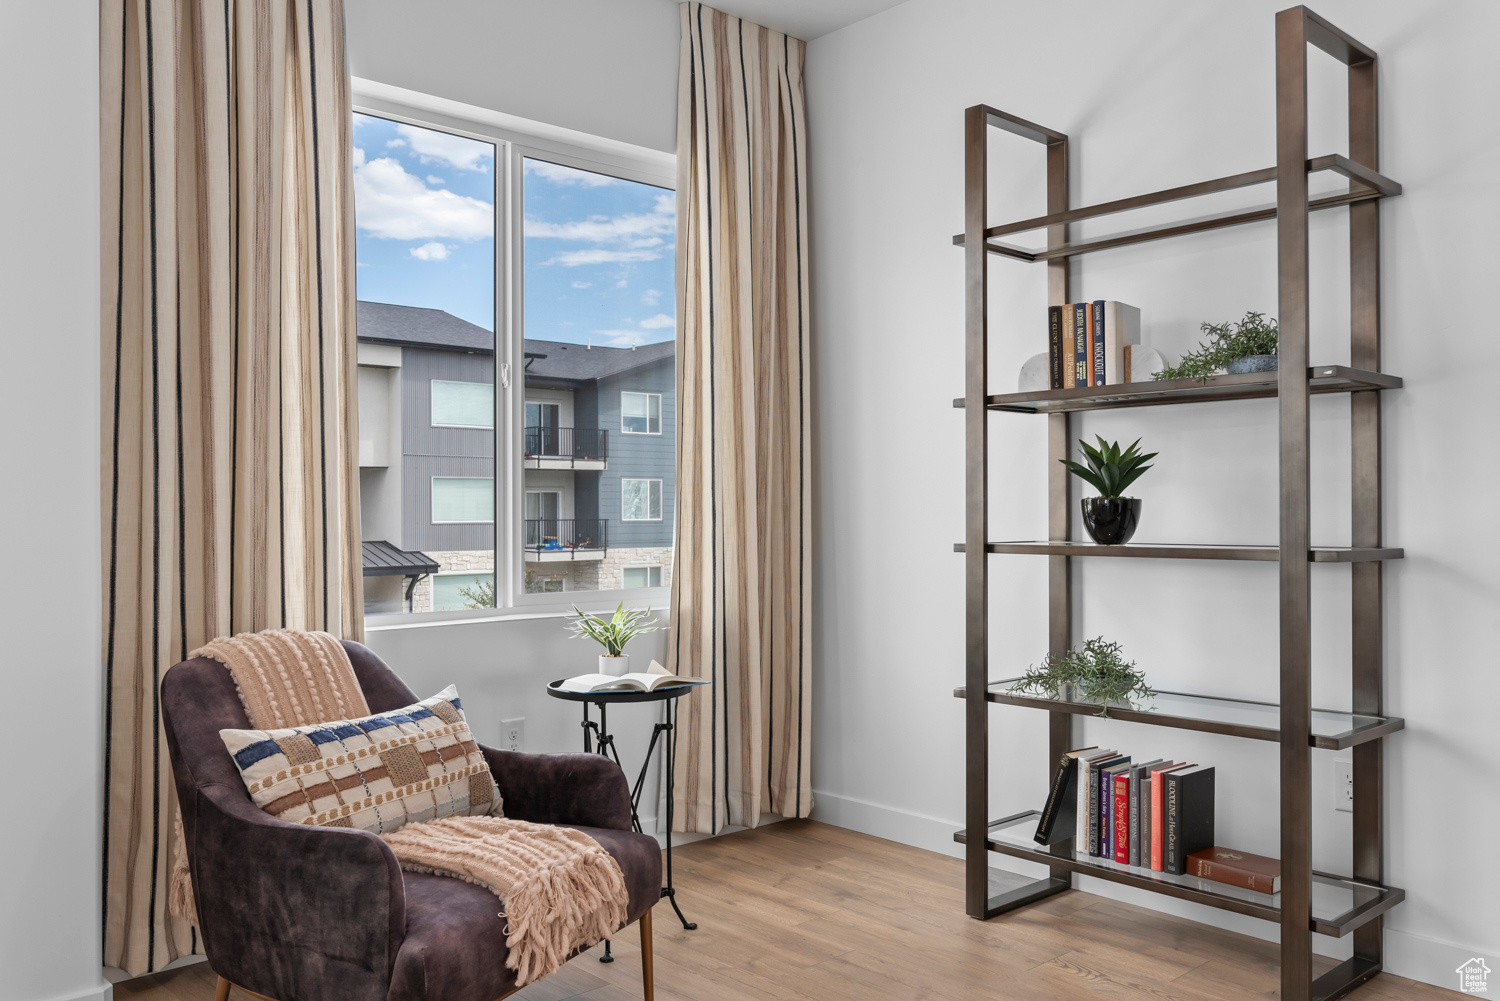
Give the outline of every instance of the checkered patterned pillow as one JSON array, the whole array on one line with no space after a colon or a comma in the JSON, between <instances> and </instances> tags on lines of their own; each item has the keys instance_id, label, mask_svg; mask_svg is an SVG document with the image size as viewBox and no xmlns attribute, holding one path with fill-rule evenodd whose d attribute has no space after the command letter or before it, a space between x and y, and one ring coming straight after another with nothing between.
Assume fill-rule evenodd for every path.
<instances>
[{"instance_id":1,"label":"checkered patterned pillow","mask_svg":"<svg viewBox=\"0 0 1500 1001\"><path fill-rule=\"evenodd\" d=\"M268 731L226 729L219 731L255 804L278 818L292 823L359 828L379 834L390 834L406 824L459 815L503 815L500 795L483 755L469 731L454 685L435 696L405 708L358 719Z\"/></svg>"}]
</instances>

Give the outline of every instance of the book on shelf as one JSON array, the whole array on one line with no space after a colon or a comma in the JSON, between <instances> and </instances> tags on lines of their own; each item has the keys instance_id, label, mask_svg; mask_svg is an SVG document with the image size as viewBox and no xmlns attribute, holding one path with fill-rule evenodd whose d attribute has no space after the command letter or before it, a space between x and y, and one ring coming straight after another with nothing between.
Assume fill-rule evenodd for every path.
<instances>
[{"instance_id":1,"label":"book on shelf","mask_svg":"<svg viewBox=\"0 0 1500 1001\"><path fill-rule=\"evenodd\" d=\"M1185 874L1187 856L1214 845L1214 810L1215 770L1213 766L1201 766L1170 771L1165 774L1164 801L1165 831L1163 841L1163 872L1176 875Z\"/></svg>"},{"instance_id":2,"label":"book on shelf","mask_svg":"<svg viewBox=\"0 0 1500 1001\"><path fill-rule=\"evenodd\" d=\"M1141 798L1143 783L1151 768L1165 764L1162 760L1158 760L1135 765L1130 772L1128 798L1129 832L1127 859L1128 864L1137 866L1141 864L1141 842L1145 812L1141 807Z\"/></svg>"},{"instance_id":3,"label":"book on shelf","mask_svg":"<svg viewBox=\"0 0 1500 1001\"><path fill-rule=\"evenodd\" d=\"M1281 892L1280 860L1217 846L1191 853L1187 859L1187 874L1254 891L1271 894Z\"/></svg>"},{"instance_id":4,"label":"book on shelf","mask_svg":"<svg viewBox=\"0 0 1500 1001\"><path fill-rule=\"evenodd\" d=\"M1131 381L1132 363L1131 348L1140 344L1141 314L1139 308L1112 299L1048 306L1048 345L1050 385L1054 390L1122 384Z\"/></svg>"},{"instance_id":5,"label":"book on shelf","mask_svg":"<svg viewBox=\"0 0 1500 1001\"><path fill-rule=\"evenodd\" d=\"M1113 859L1115 854L1114 837L1114 822L1115 778L1119 773L1128 771L1132 759L1128 756L1123 756L1121 760L1102 769L1100 773L1100 797L1098 807L1100 815L1100 828L1096 854L1102 858Z\"/></svg>"},{"instance_id":6,"label":"book on shelf","mask_svg":"<svg viewBox=\"0 0 1500 1001\"><path fill-rule=\"evenodd\" d=\"M1151 793L1151 829L1150 868L1156 871L1164 871L1163 857L1165 826L1164 814L1165 796L1165 777L1170 771L1197 766L1182 762L1167 767L1153 770Z\"/></svg>"},{"instance_id":7,"label":"book on shelf","mask_svg":"<svg viewBox=\"0 0 1500 1001\"><path fill-rule=\"evenodd\" d=\"M708 679L704 679L673 675L653 659L646 672L636 672L618 676L599 674L587 674L567 679L557 685L560 690L577 693L590 693L606 691L635 691L648 692L667 686L709 684Z\"/></svg>"},{"instance_id":8,"label":"book on shelf","mask_svg":"<svg viewBox=\"0 0 1500 1001\"><path fill-rule=\"evenodd\" d=\"M1136 767L1132 766L1116 774L1114 781L1111 828L1112 832L1111 857L1118 863L1128 864L1130 831L1129 796L1130 778Z\"/></svg>"},{"instance_id":9,"label":"book on shelf","mask_svg":"<svg viewBox=\"0 0 1500 1001\"><path fill-rule=\"evenodd\" d=\"M1077 829L1076 814L1078 801L1077 782L1079 759L1098 751L1097 746L1066 751L1061 758L1033 840L1040 844L1051 845L1074 837Z\"/></svg>"},{"instance_id":10,"label":"book on shelf","mask_svg":"<svg viewBox=\"0 0 1500 1001\"><path fill-rule=\"evenodd\" d=\"M1128 759L1114 750L1089 758L1087 773L1080 771L1080 832L1082 836L1075 846L1077 852L1093 856L1099 855L1099 797L1100 771L1105 765Z\"/></svg>"}]
</instances>

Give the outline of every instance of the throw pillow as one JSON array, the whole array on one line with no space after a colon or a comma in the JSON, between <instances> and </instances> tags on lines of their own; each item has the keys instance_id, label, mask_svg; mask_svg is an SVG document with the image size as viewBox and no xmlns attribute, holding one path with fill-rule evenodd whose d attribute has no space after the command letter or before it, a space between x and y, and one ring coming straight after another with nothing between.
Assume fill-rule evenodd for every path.
<instances>
[{"instance_id":1,"label":"throw pillow","mask_svg":"<svg viewBox=\"0 0 1500 1001\"><path fill-rule=\"evenodd\" d=\"M390 834L407 824L453 816L503 816L500 795L483 755L470 732L454 685L435 696L399 710L364 717L271 731L223 729L220 734L254 803L272 815L292 823L359 828L379 834Z\"/></svg>"}]
</instances>

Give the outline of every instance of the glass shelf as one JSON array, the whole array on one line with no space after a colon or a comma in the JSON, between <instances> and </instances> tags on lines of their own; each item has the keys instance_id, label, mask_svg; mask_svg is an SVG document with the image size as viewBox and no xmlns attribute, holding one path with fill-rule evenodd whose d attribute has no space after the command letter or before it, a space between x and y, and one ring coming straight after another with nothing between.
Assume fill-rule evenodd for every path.
<instances>
[{"instance_id":1,"label":"glass shelf","mask_svg":"<svg viewBox=\"0 0 1500 1001\"><path fill-rule=\"evenodd\" d=\"M1065 540L1043 541L1004 541L987 543L987 552L994 554L1127 558L1192 559L1275 562L1279 560L1280 551L1278 546L1228 545L1205 545L1170 543L1130 543L1111 545ZM1309 551L1309 561L1317 563L1351 563L1403 558L1404 550L1400 548L1315 547ZM966 549L965 543L955 543L955 553L963 553Z\"/></svg>"},{"instance_id":2,"label":"glass shelf","mask_svg":"<svg viewBox=\"0 0 1500 1001\"><path fill-rule=\"evenodd\" d=\"M1162 691L1136 708L1109 707L1108 714L1112 719L1271 741L1280 740L1279 704ZM1404 729L1403 718L1313 709L1311 747L1334 750L1345 749ZM990 683L986 696L988 701L1078 715L1099 715L1099 703L1070 699L1053 699L1014 692L1018 677ZM966 689L961 687L954 690L955 697L966 698Z\"/></svg>"},{"instance_id":3,"label":"glass shelf","mask_svg":"<svg viewBox=\"0 0 1500 1001\"><path fill-rule=\"evenodd\" d=\"M1280 894L1265 894L1191 876L1168 874L1073 852L1071 840L1046 848L1032 839L1040 813L1034 809L993 822L988 827L987 845L990 850L1044 865L1061 866L1069 870L1272 921L1280 921ZM1405 898L1403 889L1348 879L1318 871L1312 874L1312 932L1340 937L1381 914ZM961 844L966 842L964 831L957 831L954 839Z\"/></svg>"}]
</instances>

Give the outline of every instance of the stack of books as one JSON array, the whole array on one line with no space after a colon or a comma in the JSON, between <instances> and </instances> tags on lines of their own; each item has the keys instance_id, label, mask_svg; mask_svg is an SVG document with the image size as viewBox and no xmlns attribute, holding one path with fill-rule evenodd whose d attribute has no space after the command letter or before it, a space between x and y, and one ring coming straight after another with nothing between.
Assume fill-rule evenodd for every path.
<instances>
[{"instance_id":1,"label":"stack of books","mask_svg":"<svg viewBox=\"0 0 1500 1001\"><path fill-rule=\"evenodd\" d=\"M1068 751L1061 760L1034 839L1045 846L1073 838L1077 853L1170 874L1219 876L1195 872L1194 854L1214 849L1215 768L1166 759L1134 763L1129 755L1110 749L1091 747ZM1221 870L1230 860L1216 863Z\"/></svg>"},{"instance_id":2,"label":"stack of books","mask_svg":"<svg viewBox=\"0 0 1500 1001\"><path fill-rule=\"evenodd\" d=\"M1049 307L1049 369L1052 389L1059 389L1120 384L1130 381L1132 347L1140 344L1140 310L1136 307L1109 299Z\"/></svg>"}]
</instances>

